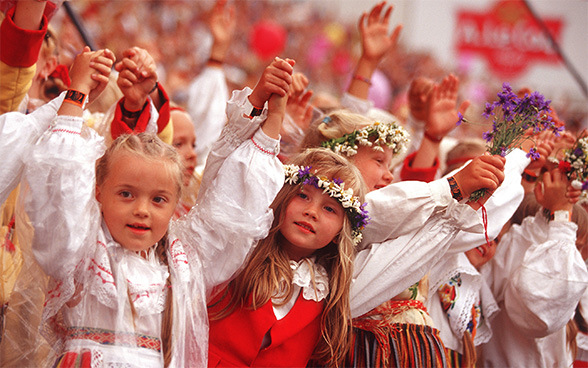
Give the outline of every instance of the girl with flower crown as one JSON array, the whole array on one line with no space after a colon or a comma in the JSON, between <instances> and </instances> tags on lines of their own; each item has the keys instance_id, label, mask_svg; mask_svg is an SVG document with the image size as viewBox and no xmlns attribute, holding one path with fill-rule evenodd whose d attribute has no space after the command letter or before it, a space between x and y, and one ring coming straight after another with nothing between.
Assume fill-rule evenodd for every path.
<instances>
[{"instance_id":1,"label":"girl with flower crown","mask_svg":"<svg viewBox=\"0 0 588 368\"><path fill-rule=\"evenodd\" d=\"M390 232L390 239L361 244L354 264L354 283L351 290L351 304L354 328L354 347L349 351L345 364L351 366L369 366L406 365L423 366L434 365L441 366L445 364L444 347L424 307L427 293L426 279L422 279L428 269L446 250L459 231L482 231L479 217L470 206L457 201L459 193L454 192L455 198L451 198L450 185L464 188L485 187L496 188L503 178L503 159L490 156L483 156L473 161L467 168L448 179L431 183L407 182L388 185L391 180L389 165L393 155L402 150L407 141L403 129L393 124L373 123L362 116L342 111L336 111L328 115L309 132L304 142L309 146L321 141L324 146L349 157L358 167L371 190L367 197L372 196L366 208L374 207L376 212L365 232L373 231L372 225ZM410 206L426 203L422 196L430 194L430 188L440 191L445 189L450 197L445 203L445 207L439 206L422 224L415 224L405 217L403 211L427 212L427 207L419 209ZM387 224L399 220L414 228L393 238L393 232L386 229ZM414 339L422 342L414 349L408 347ZM421 352L429 352L429 360L423 361ZM421 196L409 201L420 190ZM403 191L408 195L397 197Z\"/></svg>"},{"instance_id":2,"label":"girl with flower crown","mask_svg":"<svg viewBox=\"0 0 588 368\"><path fill-rule=\"evenodd\" d=\"M349 347L351 323L349 292L352 280L352 263L356 244L361 240L361 232L369 219L363 205L364 185L359 171L344 158L325 149L306 150L292 159L291 164L285 166L286 182L270 207L274 210L274 220L268 237L260 241L245 267L209 307L210 333L209 366L240 366L305 367L311 358L324 365L340 366Z\"/></svg>"}]
</instances>

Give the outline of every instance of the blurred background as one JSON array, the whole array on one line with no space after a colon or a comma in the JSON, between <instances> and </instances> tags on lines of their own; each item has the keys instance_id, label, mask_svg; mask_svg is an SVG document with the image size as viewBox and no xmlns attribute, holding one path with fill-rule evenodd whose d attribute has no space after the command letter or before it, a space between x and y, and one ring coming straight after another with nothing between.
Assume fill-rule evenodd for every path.
<instances>
[{"instance_id":1,"label":"blurred background","mask_svg":"<svg viewBox=\"0 0 588 368\"><path fill-rule=\"evenodd\" d=\"M377 106L390 111L402 120L407 113L405 92L414 76L426 76L438 80L451 71L460 77L462 96L474 102L467 115L476 117L484 103L494 99L503 82L509 82L515 90L524 87L541 92L547 97L571 130L587 126L588 104L588 0L529 0L525 1L465 0L403 0L387 2L394 6L389 29L401 23L403 28L396 51L385 58L373 80L370 96ZM288 57L297 60L296 70L306 74L316 95L327 94L337 97L344 91L361 50L357 23L362 12L369 11L376 1L342 0L307 0L239 1L229 0L237 9L237 27L225 65L226 74L233 89L254 83L263 69L274 56ZM215 1L137 0L77 0L66 2L79 19L89 38L97 48L109 47L120 58L122 51L132 46L145 47L158 62L159 78L176 102L185 104L187 87L199 72L208 58L212 39L204 20ZM61 63L68 64L85 43L63 6L51 21L61 40Z\"/></svg>"}]
</instances>

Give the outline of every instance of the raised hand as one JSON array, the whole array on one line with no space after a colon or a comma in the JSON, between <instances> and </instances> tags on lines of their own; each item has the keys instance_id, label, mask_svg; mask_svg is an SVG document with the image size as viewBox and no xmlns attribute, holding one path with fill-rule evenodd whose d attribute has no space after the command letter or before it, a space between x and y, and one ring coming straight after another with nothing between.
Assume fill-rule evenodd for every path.
<instances>
[{"instance_id":1,"label":"raised hand","mask_svg":"<svg viewBox=\"0 0 588 368\"><path fill-rule=\"evenodd\" d=\"M360 18L359 23L359 29L362 41L362 58L373 62L377 66L387 52L394 49L397 43L402 26L400 25L396 26L391 34L388 35L389 18L393 9L392 5L386 8L386 2L383 1L372 8L369 14L364 12Z\"/></svg>"},{"instance_id":2,"label":"raised hand","mask_svg":"<svg viewBox=\"0 0 588 368\"><path fill-rule=\"evenodd\" d=\"M306 76L301 73L293 73L293 79L292 86L289 93L286 111L295 123L302 129L306 129L310 124L312 119L313 107L309 102L313 94L312 90L306 90L309 82Z\"/></svg>"},{"instance_id":3,"label":"raised hand","mask_svg":"<svg viewBox=\"0 0 588 368\"><path fill-rule=\"evenodd\" d=\"M466 100L457 109L457 103L459 80L455 75L451 74L444 78L440 84L434 86L432 90L428 95L427 106L428 104L425 130L428 135L439 138L443 137L456 127L456 123L458 120L458 112L464 114L466 109L470 106L470 102Z\"/></svg>"},{"instance_id":4,"label":"raised hand","mask_svg":"<svg viewBox=\"0 0 588 368\"><path fill-rule=\"evenodd\" d=\"M461 190L463 198L468 198L474 192L480 189L486 189L487 195L476 203L468 203L475 209L485 202L490 196L500 185L504 179L504 172L505 158L498 155L483 155L475 158L466 166L453 176Z\"/></svg>"},{"instance_id":5,"label":"raised hand","mask_svg":"<svg viewBox=\"0 0 588 368\"><path fill-rule=\"evenodd\" d=\"M155 61L147 51L138 47L133 47L123 52L123 58L121 62L116 64L115 68L119 73L117 84L121 90L125 97L124 105L126 110L133 111L141 110L149 94L158 80Z\"/></svg>"},{"instance_id":6,"label":"raised hand","mask_svg":"<svg viewBox=\"0 0 588 368\"><path fill-rule=\"evenodd\" d=\"M260 87L259 91L261 95L265 95L270 91L276 91L269 94L268 101L268 115L266 121L262 124L262 128L266 135L275 139L279 138L286 109L288 94L292 84L292 71L287 72L293 68L295 61L291 59L285 59L275 58L275 60L267 67L259 81L256 90ZM255 89L250 97L255 93Z\"/></svg>"},{"instance_id":7,"label":"raised hand","mask_svg":"<svg viewBox=\"0 0 588 368\"><path fill-rule=\"evenodd\" d=\"M288 95L292 81L293 67L295 63L293 59L283 59L276 57L272 63L265 69L249 98L249 100L253 106L261 108L269 99L272 94L276 94L279 96L284 97Z\"/></svg>"},{"instance_id":8,"label":"raised hand","mask_svg":"<svg viewBox=\"0 0 588 368\"><path fill-rule=\"evenodd\" d=\"M96 100L106 87L110 81L109 77L113 66L116 60L114 53L108 49L98 50L92 58L90 64L90 66L96 71L91 76L93 80L97 83L91 90L89 94L89 100L92 101Z\"/></svg>"},{"instance_id":9,"label":"raised hand","mask_svg":"<svg viewBox=\"0 0 588 368\"><path fill-rule=\"evenodd\" d=\"M233 36L236 25L235 10L235 6L227 6L227 0L218 0L211 11L208 18L208 25L214 40L211 52L211 59L220 62L224 62L225 56Z\"/></svg>"},{"instance_id":10,"label":"raised hand","mask_svg":"<svg viewBox=\"0 0 588 368\"><path fill-rule=\"evenodd\" d=\"M571 211L573 206L572 203L566 195L570 186L570 184L565 174L561 172L558 168L554 168L553 170L547 171L543 174L542 181L537 183L534 191L537 202L543 206L543 207L552 211L563 210Z\"/></svg>"},{"instance_id":11,"label":"raised hand","mask_svg":"<svg viewBox=\"0 0 588 368\"><path fill-rule=\"evenodd\" d=\"M81 53L77 55L69 71L72 82L69 89L77 91L87 95L89 99L94 100L104 90L109 80L108 78L113 64L115 60L114 54L108 49L100 50L92 52L87 45ZM82 105L78 105L69 103L63 103L58 112L59 115L82 116Z\"/></svg>"}]
</instances>

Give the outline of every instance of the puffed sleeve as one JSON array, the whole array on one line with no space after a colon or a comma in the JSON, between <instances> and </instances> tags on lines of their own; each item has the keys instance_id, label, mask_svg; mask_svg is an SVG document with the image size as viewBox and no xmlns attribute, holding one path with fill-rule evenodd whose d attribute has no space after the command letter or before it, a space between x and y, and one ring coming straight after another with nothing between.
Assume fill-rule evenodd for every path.
<instances>
[{"instance_id":1,"label":"puffed sleeve","mask_svg":"<svg viewBox=\"0 0 588 368\"><path fill-rule=\"evenodd\" d=\"M415 181L408 181L391 184L384 188L373 191L366 195L367 206L370 216L370 223L364 231L363 239L360 248L364 248L373 243L380 243L417 230L422 227L432 215L447 208L449 204L456 201L451 197L450 187L446 179L440 179L428 183Z\"/></svg>"},{"instance_id":2,"label":"puffed sleeve","mask_svg":"<svg viewBox=\"0 0 588 368\"><path fill-rule=\"evenodd\" d=\"M571 222L547 222L543 215L539 213L535 216L524 220L521 227L514 228L515 234L515 241L509 246L516 246L522 243L530 244L519 266L510 272L510 280L505 284L504 301L504 308L511 321L522 331L529 336L538 337L543 337L563 328L569 320L573 317L576 307L588 285L588 272L585 264L575 244L577 225Z\"/></svg>"},{"instance_id":3,"label":"puffed sleeve","mask_svg":"<svg viewBox=\"0 0 588 368\"><path fill-rule=\"evenodd\" d=\"M95 181L94 167L96 159L104 153L103 139L92 130L83 126L82 118L63 116L57 116L39 140L33 145L25 163L26 167L24 177L27 187L24 196L25 209L34 228L33 251L36 259L46 273L57 280L68 279L82 256L83 246L95 243L97 228L100 224L100 213L94 197Z\"/></svg>"},{"instance_id":4,"label":"puffed sleeve","mask_svg":"<svg viewBox=\"0 0 588 368\"><path fill-rule=\"evenodd\" d=\"M268 137L259 127L245 140L242 124L242 106L233 105L228 108L228 115L236 118L230 119L219 142L215 146L219 150L213 150L209 156L204 174L207 178L206 184L203 180L197 203L187 216L173 223L171 229L174 238L180 239L184 244L189 257L194 257L202 264L205 284L208 293L214 287L226 282L242 265L253 246L261 239L265 238L273 220L273 214L269 206L283 185L284 177L282 166L277 157L279 150L279 141ZM235 141L240 141L239 146L234 147ZM251 119L246 118L246 123L251 124ZM241 110L240 114L231 108ZM221 143L226 139L227 146Z\"/></svg>"},{"instance_id":5,"label":"puffed sleeve","mask_svg":"<svg viewBox=\"0 0 588 368\"><path fill-rule=\"evenodd\" d=\"M373 244L368 248L360 251L354 262L354 277L351 289L351 302L352 316L356 317L365 313L395 296L422 278L443 255L459 231L476 232L482 233L482 226L481 219L471 207L453 201L445 210L436 212L426 221L418 231L411 233L383 243Z\"/></svg>"},{"instance_id":6,"label":"puffed sleeve","mask_svg":"<svg viewBox=\"0 0 588 368\"><path fill-rule=\"evenodd\" d=\"M0 115L0 157L2 157L2 165L0 165L0 204L4 203L9 193L17 186L21 179L24 168L24 161L30 152L32 143L36 141L46 129L55 116L63 97L59 97L42 106L31 114L27 115L16 112L12 112Z\"/></svg>"},{"instance_id":7,"label":"puffed sleeve","mask_svg":"<svg viewBox=\"0 0 588 368\"><path fill-rule=\"evenodd\" d=\"M246 87L242 90L234 91L231 98L226 105L226 113L228 122L224 127L218 140L213 144L212 149L208 156L202 179L201 188L205 188L210 187L210 183L216 176L225 159L239 147L244 142L250 139L267 117L267 110L265 107L261 115L251 118L249 115L253 107L247 98L252 92L251 88Z\"/></svg>"}]
</instances>

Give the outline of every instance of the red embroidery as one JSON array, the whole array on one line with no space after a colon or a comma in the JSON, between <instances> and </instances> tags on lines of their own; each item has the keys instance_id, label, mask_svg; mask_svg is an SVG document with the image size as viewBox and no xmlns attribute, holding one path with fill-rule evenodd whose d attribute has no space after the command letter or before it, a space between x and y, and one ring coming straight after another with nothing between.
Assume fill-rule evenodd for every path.
<instances>
[{"instance_id":1,"label":"red embroidery","mask_svg":"<svg viewBox=\"0 0 588 368\"><path fill-rule=\"evenodd\" d=\"M70 130L62 129L53 129L52 132L62 132L78 135L82 134L79 132Z\"/></svg>"},{"instance_id":2,"label":"red embroidery","mask_svg":"<svg viewBox=\"0 0 588 368\"><path fill-rule=\"evenodd\" d=\"M255 146L257 148L264 153L271 155L274 155L275 153L274 151L270 151L265 149L256 143L252 136L251 140Z\"/></svg>"},{"instance_id":3,"label":"red embroidery","mask_svg":"<svg viewBox=\"0 0 588 368\"><path fill-rule=\"evenodd\" d=\"M47 299L44 304L45 307L49 301L54 298L57 298L61 296L61 290L60 290L62 283L60 280L56 285L54 289L48 291L47 294Z\"/></svg>"},{"instance_id":4,"label":"red embroidery","mask_svg":"<svg viewBox=\"0 0 588 368\"><path fill-rule=\"evenodd\" d=\"M131 347L135 346L161 352L161 343L159 338L151 336L126 332L115 332L111 330L87 327L68 327L68 339L73 340L90 340L105 345L129 346Z\"/></svg>"},{"instance_id":5,"label":"red embroidery","mask_svg":"<svg viewBox=\"0 0 588 368\"><path fill-rule=\"evenodd\" d=\"M93 270L96 275L102 280L103 284L109 283L113 285L115 285L114 281L110 281L105 279L102 275L101 272L103 272L107 274L112 278L113 278L113 274L103 267L102 267L93 259L91 259L91 263L88 267L88 270L91 271Z\"/></svg>"},{"instance_id":6,"label":"red embroidery","mask_svg":"<svg viewBox=\"0 0 588 368\"><path fill-rule=\"evenodd\" d=\"M172 259L175 265L176 264L180 263L188 264L187 256L185 252L183 250L179 251L177 251L175 247L174 248L175 243L179 241L179 239L175 239L170 246L170 252L172 256Z\"/></svg>"}]
</instances>

